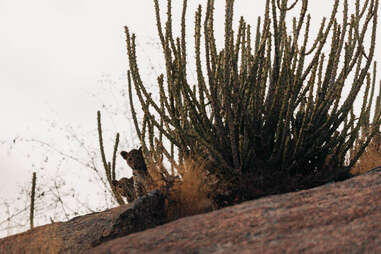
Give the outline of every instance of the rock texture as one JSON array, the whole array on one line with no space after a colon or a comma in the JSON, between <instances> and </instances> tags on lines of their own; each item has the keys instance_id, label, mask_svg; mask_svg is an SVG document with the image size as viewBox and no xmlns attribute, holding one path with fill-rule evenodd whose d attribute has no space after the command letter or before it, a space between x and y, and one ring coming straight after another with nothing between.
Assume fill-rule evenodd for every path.
<instances>
[{"instance_id":1,"label":"rock texture","mask_svg":"<svg viewBox=\"0 0 381 254\"><path fill-rule=\"evenodd\" d=\"M86 253L381 253L381 173L379 169L343 182L329 184L312 189L282 195L272 196L230 207L206 214L184 218L143 232L133 234L110 241L87 251Z\"/></svg>"},{"instance_id":2,"label":"rock texture","mask_svg":"<svg viewBox=\"0 0 381 254\"><path fill-rule=\"evenodd\" d=\"M329 184L312 189L281 195L272 196L244 203L209 213L185 218L156 227L162 219L162 200L160 192L155 192L131 205L123 206L99 213L79 217L67 222L43 226L26 232L0 240L0 253L267 253L381 253L381 167L363 175L341 182ZM142 232L137 232L149 227L154 227Z\"/></svg>"},{"instance_id":3,"label":"rock texture","mask_svg":"<svg viewBox=\"0 0 381 254\"><path fill-rule=\"evenodd\" d=\"M55 223L35 228L26 232L5 238L0 240L0 253L14 254L23 253L42 253L46 254L53 253L81 253L91 248L111 239L147 229L156 226L164 221L165 217L164 206L164 196L158 191L154 191L130 204L111 209L103 212L77 217L67 222Z\"/></svg>"}]
</instances>

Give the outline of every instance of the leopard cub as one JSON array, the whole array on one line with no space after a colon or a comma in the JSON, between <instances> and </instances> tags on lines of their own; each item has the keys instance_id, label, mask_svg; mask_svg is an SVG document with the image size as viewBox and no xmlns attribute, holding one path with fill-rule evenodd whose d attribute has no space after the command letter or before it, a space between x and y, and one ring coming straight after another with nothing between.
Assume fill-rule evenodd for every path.
<instances>
[{"instance_id":1,"label":"leopard cub","mask_svg":"<svg viewBox=\"0 0 381 254\"><path fill-rule=\"evenodd\" d=\"M112 185L115 187L117 192L122 196L127 198L127 200L129 203L136 199L136 196L134 186L134 182L133 177L128 178L124 177L119 180L114 180L112 181Z\"/></svg>"},{"instance_id":2,"label":"leopard cub","mask_svg":"<svg viewBox=\"0 0 381 254\"><path fill-rule=\"evenodd\" d=\"M146 188L147 184L151 181L151 178L148 172L146 164L144 160L143 154L141 148L141 147L138 149L133 149L129 152L123 151L121 152L121 156L125 159L128 165L132 168L133 174L133 184L136 197L137 198L138 198L146 194L147 192Z\"/></svg>"}]
</instances>

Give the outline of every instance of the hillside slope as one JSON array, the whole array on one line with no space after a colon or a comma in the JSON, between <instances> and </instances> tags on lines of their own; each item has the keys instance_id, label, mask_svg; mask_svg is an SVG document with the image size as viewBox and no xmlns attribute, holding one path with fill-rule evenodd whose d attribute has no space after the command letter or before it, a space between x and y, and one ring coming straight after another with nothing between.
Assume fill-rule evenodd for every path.
<instances>
[{"instance_id":1,"label":"hillside slope","mask_svg":"<svg viewBox=\"0 0 381 254\"><path fill-rule=\"evenodd\" d=\"M381 172L376 170L342 182L329 184L312 189L281 195L272 196L230 207L206 214L184 218L143 232L133 234L110 241L88 251L87 253L381 253Z\"/></svg>"},{"instance_id":2,"label":"hillside slope","mask_svg":"<svg viewBox=\"0 0 381 254\"><path fill-rule=\"evenodd\" d=\"M163 200L159 193L155 192L131 204L115 208L102 212L78 217L69 221L42 226L23 233L0 239L0 253L199 253L381 253L381 170L375 170L342 182L329 184L312 189L280 195L276 195L244 203L212 212L180 219L163 225Z\"/></svg>"}]
</instances>

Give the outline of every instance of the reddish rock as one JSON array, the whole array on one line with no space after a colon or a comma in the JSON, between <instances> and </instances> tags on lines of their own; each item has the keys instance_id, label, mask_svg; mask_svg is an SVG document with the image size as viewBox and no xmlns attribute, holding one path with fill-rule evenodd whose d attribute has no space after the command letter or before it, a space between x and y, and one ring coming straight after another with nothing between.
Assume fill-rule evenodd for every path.
<instances>
[{"instance_id":1,"label":"reddish rock","mask_svg":"<svg viewBox=\"0 0 381 254\"><path fill-rule=\"evenodd\" d=\"M14 235L0 240L0 253L5 254L34 253L38 254L63 253L80 253L106 241L132 233L156 226L164 221L165 217L164 206L164 198L160 192L154 191L130 204L118 207L102 212L77 217L67 222L60 222L38 227L20 234Z\"/></svg>"},{"instance_id":2,"label":"reddish rock","mask_svg":"<svg viewBox=\"0 0 381 254\"><path fill-rule=\"evenodd\" d=\"M138 210L132 211L127 205L103 212L79 217L65 223L58 223L41 227L0 240L0 253L195 253L381 253L381 170L375 170L369 173L341 182L329 184L308 190L263 198L209 213L185 218L137 233L132 233L158 224L155 220L161 221L158 211L154 207L155 202L137 203L137 207L146 207L139 212L147 212L152 215L146 217L139 215ZM160 199L145 199L150 201Z\"/></svg>"},{"instance_id":3,"label":"reddish rock","mask_svg":"<svg viewBox=\"0 0 381 254\"><path fill-rule=\"evenodd\" d=\"M381 174L378 170L341 182L329 184L312 189L281 195L272 196L230 207L206 214L184 218L158 227L109 241L85 253L232 253L381 253Z\"/></svg>"}]
</instances>

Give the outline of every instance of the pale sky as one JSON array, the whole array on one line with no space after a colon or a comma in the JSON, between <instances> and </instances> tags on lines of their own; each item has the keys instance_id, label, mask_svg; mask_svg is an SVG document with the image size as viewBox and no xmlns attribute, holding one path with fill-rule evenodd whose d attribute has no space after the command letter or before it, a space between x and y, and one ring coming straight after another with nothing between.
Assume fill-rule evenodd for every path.
<instances>
[{"instance_id":1,"label":"pale sky","mask_svg":"<svg viewBox=\"0 0 381 254\"><path fill-rule=\"evenodd\" d=\"M0 127L0 141L5 141L5 145L0 143L0 199L6 197L14 191L15 185L29 181L31 169L31 158L20 156L16 149L9 153L9 142L15 138L26 135L51 143L60 148L67 145L64 137L47 129L46 120L54 119L62 125L80 126L82 131L94 131L96 122L96 112L104 103L113 104L113 96L102 88L99 81L107 77L124 87L127 82L122 78L128 68L125 46L125 36L123 26L128 25L131 31L137 33L138 57L142 58L140 69L151 75L150 67L159 65L162 60L155 57L155 47L151 44L157 37L156 23L154 17L153 1L147 0L136 1L120 0L107 1L103 0L0 0L0 115L2 119ZM243 15L248 23L255 27L257 16L262 14L265 0L236 0L235 19ZM319 24L322 17L330 14L332 0L311 0L309 12L312 16L315 26ZM193 31L194 13L198 4L207 2L202 0L190 0L188 4L188 39L193 41ZM224 1L218 0L216 6L216 35L222 40ZM183 1L173 0L173 15L179 17L181 13L180 5ZM378 28L378 42L375 60L381 61L381 34ZM112 126L111 132L121 131L125 128L104 123L105 126ZM165 1L161 0L161 9L165 14ZM40 159L41 155L32 151L30 155ZM126 119L122 124L129 124ZM161 51L157 48L159 57ZM137 145L133 141L130 145ZM152 79L156 77L146 77ZM95 97L90 95L95 93Z\"/></svg>"}]
</instances>

